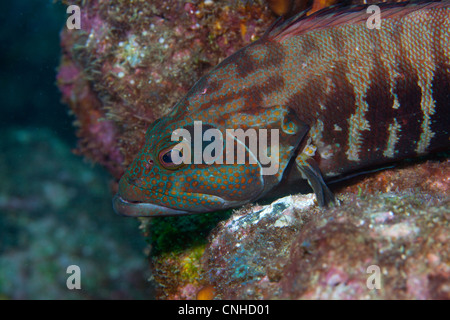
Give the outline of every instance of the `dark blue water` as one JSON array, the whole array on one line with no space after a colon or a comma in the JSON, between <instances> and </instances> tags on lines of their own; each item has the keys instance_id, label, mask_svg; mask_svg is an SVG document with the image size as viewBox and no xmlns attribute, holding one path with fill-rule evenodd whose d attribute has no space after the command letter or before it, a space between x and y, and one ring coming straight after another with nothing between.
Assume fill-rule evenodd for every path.
<instances>
[{"instance_id":1,"label":"dark blue water","mask_svg":"<svg viewBox=\"0 0 450 320\"><path fill-rule=\"evenodd\" d=\"M0 90L1 94L0 143L0 299L103 299L124 298L147 299L153 296L147 280L149 276L147 261L144 253L145 244L138 230L138 222L114 215L111 206L110 176L100 168L73 154L71 150L76 146L75 131L68 107L60 103L60 94L56 86L56 75L60 57L59 33L68 16L65 5L48 0L19 0L3 2L0 17L1 26L0 33ZM73 273L67 273L67 268L72 265L79 266L81 289L68 289L67 280Z\"/></svg>"}]
</instances>

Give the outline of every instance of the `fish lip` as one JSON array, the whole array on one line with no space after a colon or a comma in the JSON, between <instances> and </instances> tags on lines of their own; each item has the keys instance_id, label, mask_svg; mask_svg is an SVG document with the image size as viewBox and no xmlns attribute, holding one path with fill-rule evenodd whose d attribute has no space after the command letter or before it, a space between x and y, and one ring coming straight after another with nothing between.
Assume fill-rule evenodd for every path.
<instances>
[{"instance_id":1,"label":"fish lip","mask_svg":"<svg viewBox=\"0 0 450 320\"><path fill-rule=\"evenodd\" d=\"M189 214L189 212L170 208L154 204L142 202L130 201L126 200L117 193L113 198L112 202L114 211L120 215L135 217L165 216L168 216L184 214Z\"/></svg>"}]
</instances>

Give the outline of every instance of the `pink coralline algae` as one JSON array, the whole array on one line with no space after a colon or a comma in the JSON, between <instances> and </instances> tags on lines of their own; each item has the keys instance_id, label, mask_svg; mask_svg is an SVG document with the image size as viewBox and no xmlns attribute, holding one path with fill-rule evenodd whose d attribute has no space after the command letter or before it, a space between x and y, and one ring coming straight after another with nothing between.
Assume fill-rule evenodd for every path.
<instances>
[{"instance_id":1,"label":"pink coralline algae","mask_svg":"<svg viewBox=\"0 0 450 320\"><path fill-rule=\"evenodd\" d=\"M77 119L75 123L78 128L79 146L78 153L84 153L92 160L104 166L115 176L119 176L123 174L122 162L124 158L119 149L117 143L117 128L112 120L107 120L105 112L102 108L101 102L92 90L88 81L84 79L80 70L73 62L69 60L64 56L57 79L59 87L63 95L63 101L70 106Z\"/></svg>"}]
</instances>

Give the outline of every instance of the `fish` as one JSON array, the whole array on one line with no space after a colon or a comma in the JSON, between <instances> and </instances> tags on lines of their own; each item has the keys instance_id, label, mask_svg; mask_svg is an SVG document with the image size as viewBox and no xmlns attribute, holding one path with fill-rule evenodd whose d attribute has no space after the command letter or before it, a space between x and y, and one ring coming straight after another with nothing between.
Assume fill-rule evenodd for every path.
<instances>
[{"instance_id":1,"label":"fish","mask_svg":"<svg viewBox=\"0 0 450 320\"><path fill-rule=\"evenodd\" d=\"M378 4L378 15L367 5L330 7L311 14L300 13L289 18L279 18L262 37L228 57L197 81L191 89L173 108L170 113L149 125L143 146L120 180L117 194L113 197L113 208L119 214L135 217L169 216L217 211L237 207L269 197L281 186L310 186L320 206L329 206L337 201L326 182L369 168L449 148L450 94L450 0ZM256 133L257 147L251 144ZM246 154L238 159L239 150Z\"/></svg>"}]
</instances>

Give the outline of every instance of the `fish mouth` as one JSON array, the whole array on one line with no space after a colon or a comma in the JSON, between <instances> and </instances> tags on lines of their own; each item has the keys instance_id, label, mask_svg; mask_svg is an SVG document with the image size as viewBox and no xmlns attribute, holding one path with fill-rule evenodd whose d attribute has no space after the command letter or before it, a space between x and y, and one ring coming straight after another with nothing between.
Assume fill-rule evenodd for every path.
<instances>
[{"instance_id":1,"label":"fish mouth","mask_svg":"<svg viewBox=\"0 0 450 320\"><path fill-rule=\"evenodd\" d=\"M113 208L116 213L121 215L135 217L141 217L164 216L168 216L189 214L191 212L180 210L174 209L162 206L149 203L129 201L123 198L118 194L116 194L113 199Z\"/></svg>"}]
</instances>

